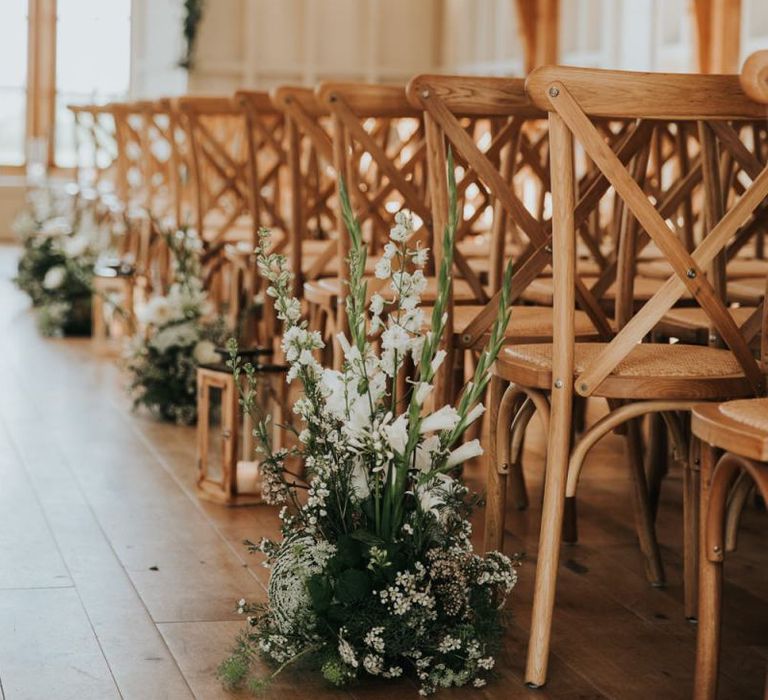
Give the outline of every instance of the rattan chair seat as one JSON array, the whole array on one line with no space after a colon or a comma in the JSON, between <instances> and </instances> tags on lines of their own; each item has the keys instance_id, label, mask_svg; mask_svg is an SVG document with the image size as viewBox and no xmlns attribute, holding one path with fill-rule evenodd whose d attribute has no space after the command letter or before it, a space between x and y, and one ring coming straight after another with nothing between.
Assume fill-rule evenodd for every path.
<instances>
[{"instance_id":1,"label":"rattan chair seat","mask_svg":"<svg viewBox=\"0 0 768 700\"><path fill-rule=\"evenodd\" d=\"M703 346L676 344L638 344L593 393L597 396L632 399L658 398L696 399L720 399L749 396L752 390L731 351ZM504 379L526 386L548 389L552 387L552 343L509 346L502 350L496 363L495 372ZM574 347L575 375L581 373L598 356L606 343L577 343Z\"/></svg>"}]
</instances>

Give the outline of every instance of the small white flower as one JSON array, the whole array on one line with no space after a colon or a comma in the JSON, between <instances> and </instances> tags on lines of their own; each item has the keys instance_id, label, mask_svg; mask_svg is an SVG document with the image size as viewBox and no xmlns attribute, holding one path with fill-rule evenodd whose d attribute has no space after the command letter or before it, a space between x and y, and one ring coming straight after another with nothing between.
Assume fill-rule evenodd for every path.
<instances>
[{"instance_id":1,"label":"small white flower","mask_svg":"<svg viewBox=\"0 0 768 700\"><path fill-rule=\"evenodd\" d=\"M374 270L375 277L379 279L386 279L390 277L391 273L391 263L389 259L385 257L381 257L376 264Z\"/></svg>"},{"instance_id":2,"label":"small white flower","mask_svg":"<svg viewBox=\"0 0 768 700\"><path fill-rule=\"evenodd\" d=\"M384 299L379 293L374 293L371 297L370 303L370 307L371 313L377 316L381 315L384 307Z\"/></svg>"},{"instance_id":3,"label":"small white flower","mask_svg":"<svg viewBox=\"0 0 768 700\"><path fill-rule=\"evenodd\" d=\"M214 343L208 340L200 340L195 346L193 350L193 357L198 364L214 364L219 361L220 357L216 350Z\"/></svg>"},{"instance_id":4,"label":"small white flower","mask_svg":"<svg viewBox=\"0 0 768 700\"><path fill-rule=\"evenodd\" d=\"M428 248L418 248L414 253L412 257L413 263L418 267L423 267L427 264L428 260Z\"/></svg>"},{"instance_id":5,"label":"small white flower","mask_svg":"<svg viewBox=\"0 0 768 700\"><path fill-rule=\"evenodd\" d=\"M149 301L140 314L140 319L145 323L161 326L170 321L174 315L174 310L171 303L167 297L161 296L156 296Z\"/></svg>"},{"instance_id":6,"label":"small white flower","mask_svg":"<svg viewBox=\"0 0 768 700\"><path fill-rule=\"evenodd\" d=\"M396 226L390 229L390 236L391 240L397 242L401 242L405 241L408 236L410 232L406 227L398 224Z\"/></svg>"},{"instance_id":7,"label":"small white flower","mask_svg":"<svg viewBox=\"0 0 768 700\"><path fill-rule=\"evenodd\" d=\"M43 280L43 288L50 290L58 289L65 282L67 271L64 265L58 265L50 268L46 273Z\"/></svg>"},{"instance_id":8,"label":"small white flower","mask_svg":"<svg viewBox=\"0 0 768 700\"><path fill-rule=\"evenodd\" d=\"M82 235L75 235L66 239L63 248L66 255L71 258L77 258L83 255L87 250L89 246L89 242L86 236Z\"/></svg>"}]
</instances>

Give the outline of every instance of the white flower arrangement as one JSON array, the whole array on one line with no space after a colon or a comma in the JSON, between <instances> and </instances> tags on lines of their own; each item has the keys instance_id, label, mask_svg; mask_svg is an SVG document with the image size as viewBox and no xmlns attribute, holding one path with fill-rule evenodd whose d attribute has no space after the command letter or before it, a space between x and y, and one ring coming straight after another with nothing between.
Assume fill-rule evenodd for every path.
<instances>
[{"instance_id":1,"label":"white flower arrangement","mask_svg":"<svg viewBox=\"0 0 768 700\"><path fill-rule=\"evenodd\" d=\"M125 364L130 376L129 390L136 407L143 405L158 418L184 424L192 423L196 417L196 373L198 365L219 363L222 359L214 344L222 334L221 321L212 317L212 308L200 279L197 261L198 239L185 228L172 233L166 232L165 237L174 258L175 280L166 294L153 296L137 315L143 327L129 342L125 357Z\"/></svg>"},{"instance_id":2,"label":"white flower arrangement","mask_svg":"<svg viewBox=\"0 0 768 700\"><path fill-rule=\"evenodd\" d=\"M500 610L517 577L511 561L498 551L482 557L473 552L468 514L473 504L456 474L457 466L483 453L477 440L459 444L463 432L483 414L482 397L509 318L508 299L511 267L507 269L489 345L479 358L473 380L466 386L457 406L443 406L431 412L426 408L437 372L446 355L439 347L445 328L456 219L455 183L450 162L451 210L444 238L437 297L428 327L420 303L425 286L426 249L409 247L414 224L408 212L400 212L375 273L389 288L368 298L364 275L366 251L342 182L340 190L347 228L351 236L349 292L346 301L351 333L337 336L345 358L340 371L322 367L315 357L324 342L300 317L298 302L290 294L292 276L282 255L269 253L269 232L262 232L256 260L284 329L282 348L289 367L288 381L300 380L304 391L292 409L301 421L297 449L272 451L266 417L254 430L262 449L263 496L268 503L281 504L282 542L264 542L251 548L265 553L272 568L269 604L238 606L250 618L233 654L218 670L225 685L237 686L247 681L255 691L268 680L248 676L255 652L278 667L273 675L302 658L313 661L327 680L339 686L366 675L393 678L407 672L416 675L423 695L451 685L484 684L503 630ZM330 553L319 568L304 571L295 561L295 542ZM304 604L286 620L286 603L272 592L290 589ZM254 378L254 367L242 363L233 343L231 365L236 377ZM246 412L254 408L253 382L241 397ZM398 395L398 375L412 367L404 395ZM288 470L289 460L299 460L305 469L303 477ZM278 650L271 641L277 634L285 640ZM376 352L373 340L378 339L382 351Z\"/></svg>"},{"instance_id":3,"label":"white flower arrangement","mask_svg":"<svg viewBox=\"0 0 768 700\"><path fill-rule=\"evenodd\" d=\"M77 203L70 195L58 196L51 190L44 188L30 192L25 209L17 216L13 227L22 242L23 249L15 279L17 286L30 296L40 329L45 335L82 334L89 333L93 270L100 251L101 233L95 222L97 216L94 203Z\"/></svg>"}]
</instances>

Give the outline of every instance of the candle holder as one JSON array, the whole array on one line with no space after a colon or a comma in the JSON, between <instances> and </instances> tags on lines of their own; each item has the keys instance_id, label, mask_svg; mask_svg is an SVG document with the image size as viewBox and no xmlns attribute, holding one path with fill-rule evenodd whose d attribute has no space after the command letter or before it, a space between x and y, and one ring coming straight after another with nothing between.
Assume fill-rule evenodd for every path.
<instances>
[{"instance_id":1,"label":"candle holder","mask_svg":"<svg viewBox=\"0 0 768 700\"><path fill-rule=\"evenodd\" d=\"M241 410L238 388L231 370L222 359L222 363L202 365L197 370L198 404L197 435L197 463L198 467L197 492L201 499L230 506L262 503L260 462L255 455L252 418ZM285 376L288 367L273 362L273 351L265 347L240 352L240 356L254 366L256 382L256 399L258 413L272 416L273 444L277 449L285 443L284 418L287 409L288 387Z\"/></svg>"}]
</instances>

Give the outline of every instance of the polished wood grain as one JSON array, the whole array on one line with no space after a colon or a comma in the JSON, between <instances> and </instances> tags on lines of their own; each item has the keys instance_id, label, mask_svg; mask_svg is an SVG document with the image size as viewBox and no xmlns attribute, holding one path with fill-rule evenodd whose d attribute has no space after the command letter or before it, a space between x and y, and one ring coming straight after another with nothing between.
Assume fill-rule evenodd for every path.
<instances>
[{"instance_id":1,"label":"polished wood grain","mask_svg":"<svg viewBox=\"0 0 768 700\"><path fill-rule=\"evenodd\" d=\"M195 499L195 429L162 424L129 410L120 373L111 361L94 353L88 340L43 340L37 334L23 297L9 285L15 251L0 247L0 667L0 684L8 700L72 699L211 700L250 696L226 694L211 675L231 644L240 623L233 609L237 598L263 600L268 571L244 551L242 539L278 535L276 509L263 506L231 509ZM505 552L525 554L518 586L509 603L510 620L497 666L499 677L483 690L448 691L437 697L500 700L689 699L692 692L696 628L683 620L680 529L681 475L674 466L662 492L657 525L669 582L667 589L651 589L644 578L634 530L626 514L631 505L627 472L620 464L623 438L611 434L591 451L582 475L579 503L580 545L562 550L548 685L535 692L524 687L523 676L537 548L545 443L536 417L527 436L525 461L531 508L518 512L510 502L505 519ZM768 647L765 636L768 613L768 581L761 575L768 563L762 526L765 515L748 506L743 517L738 553L730 557L726 574L720 700L760 699ZM338 692L299 670L292 670L262 697L271 700L295 698L378 700L417 697L412 682L366 683ZM473 488L484 488L484 471L473 465L466 474ZM474 521L477 546L483 538L483 512ZM594 401L589 420L600 417L602 406Z\"/></svg>"}]
</instances>

